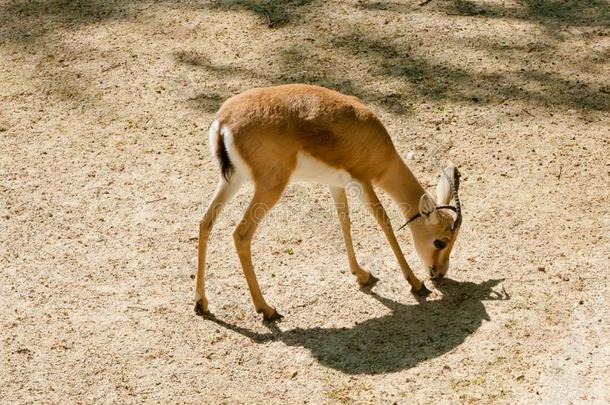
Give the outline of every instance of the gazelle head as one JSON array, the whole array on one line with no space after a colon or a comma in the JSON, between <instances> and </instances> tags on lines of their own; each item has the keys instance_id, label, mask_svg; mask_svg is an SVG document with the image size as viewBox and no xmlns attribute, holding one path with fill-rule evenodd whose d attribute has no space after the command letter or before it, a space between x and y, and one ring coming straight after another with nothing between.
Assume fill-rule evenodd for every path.
<instances>
[{"instance_id":1,"label":"gazelle head","mask_svg":"<svg viewBox=\"0 0 610 405\"><path fill-rule=\"evenodd\" d=\"M453 164L449 164L442 172L436 189L436 202L427 192L422 195L419 202L418 213L409 220L416 250L429 272L431 278L440 278L446 275L449 267L450 254L457 238L462 220L461 207L458 193L459 183L459 172ZM448 205L452 198L455 200L455 207Z\"/></svg>"}]
</instances>

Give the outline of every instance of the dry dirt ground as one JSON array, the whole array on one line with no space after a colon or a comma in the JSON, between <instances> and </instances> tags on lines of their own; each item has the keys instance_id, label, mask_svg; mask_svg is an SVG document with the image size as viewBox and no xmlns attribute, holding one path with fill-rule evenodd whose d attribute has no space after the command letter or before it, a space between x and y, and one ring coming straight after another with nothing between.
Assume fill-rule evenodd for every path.
<instances>
[{"instance_id":1,"label":"dry dirt ground","mask_svg":"<svg viewBox=\"0 0 610 405\"><path fill-rule=\"evenodd\" d=\"M0 398L1 402L395 403L608 403L610 371L609 199L610 151L610 4L603 0L284 1L202 1L0 0ZM193 313L197 223L219 175L207 147L207 127L223 99L251 87L292 82L316 83L361 97L381 116L403 157L413 151L412 170L432 190L443 163L452 159L462 170L463 230L452 257L451 279L437 286L426 302L416 302L375 222L354 199L354 234L359 260L381 280L370 293L361 292L348 270L339 225L325 186L293 185L257 234L253 248L258 277L268 301L286 316L278 325L265 325L254 311L230 236L252 191L245 188L222 215L214 231L209 252L208 297L217 321L204 320ZM407 258L421 277L425 277L406 230L398 234ZM395 226L403 221L386 198Z\"/></svg>"}]
</instances>

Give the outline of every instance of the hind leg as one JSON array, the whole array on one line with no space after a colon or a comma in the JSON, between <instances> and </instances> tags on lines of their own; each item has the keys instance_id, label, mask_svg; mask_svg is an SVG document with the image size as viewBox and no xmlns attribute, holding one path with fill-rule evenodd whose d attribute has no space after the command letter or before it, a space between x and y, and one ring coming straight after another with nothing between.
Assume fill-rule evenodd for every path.
<instances>
[{"instance_id":1,"label":"hind leg","mask_svg":"<svg viewBox=\"0 0 610 405\"><path fill-rule=\"evenodd\" d=\"M249 288L254 306L258 313L263 313L264 320L271 321L279 319L282 317L274 308L267 304L261 292L253 267L251 253L251 244L253 236L258 226L266 214L275 204L279 199L287 183L287 179L280 180L271 187L267 187L263 184L257 184L254 195L240 223L236 228L233 234L235 244L246 280Z\"/></svg>"},{"instance_id":2,"label":"hind leg","mask_svg":"<svg viewBox=\"0 0 610 405\"><path fill-rule=\"evenodd\" d=\"M208 302L205 296L205 264L207 245L209 236L218 215L225 204L228 203L239 189L241 184L239 181L235 180L228 182L222 177L218 184L215 194L199 224L198 264L196 279L195 312L200 315L204 315L209 313L208 306Z\"/></svg>"}]
</instances>

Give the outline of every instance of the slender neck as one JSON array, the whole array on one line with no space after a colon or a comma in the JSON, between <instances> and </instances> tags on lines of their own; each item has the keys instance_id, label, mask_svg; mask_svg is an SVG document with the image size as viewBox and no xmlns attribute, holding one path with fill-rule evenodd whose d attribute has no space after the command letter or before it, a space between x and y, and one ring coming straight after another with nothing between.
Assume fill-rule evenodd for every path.
<instances>
[{"instance_id":1,"label":"slender neck","mask_svg":"<svg viewBox=\"0 0 610 405\"><path fill-rule=\"evenodd\" d=\"M391 163L388 169L379 180L377 183L394 201L399 207L405 218L409 219L418 213L418 207L421 196L425 193L424 189L400 156L397 155L395 160Z\"/></svg>"}]
</instances>

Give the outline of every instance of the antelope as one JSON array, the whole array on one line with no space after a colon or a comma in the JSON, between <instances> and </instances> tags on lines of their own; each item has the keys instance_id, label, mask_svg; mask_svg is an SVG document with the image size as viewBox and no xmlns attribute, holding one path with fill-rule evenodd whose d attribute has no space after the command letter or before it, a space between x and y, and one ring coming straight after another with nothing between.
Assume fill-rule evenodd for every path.
<instances>
[{"instance_id":1,"label":"antelope","mask_svg":"<svg viewBox=\"0 0 610 405\"><path fill-rule=\"evenodd\" d=\"M442 172L436 190L436 201L424 189L399 155L385 127L373 112L357 98L321 87L302 84L292 84L250 89L225 101L217 112L209 130L209 145L220 166L219 181L214 195L199 224L198 265L196 277L195 312L200 315L209 315L204 282L207 243L214 223L219 213L246 181L254 184L254 194L241 220L233 232L234 242L255 309L268 322L282 317L263 297L254 271L251 254L251 244L254 233L265 215L277 202L288 184L295 181L309 181L328 185L341 225L350 270L361 286L370 286L378 280L359 264L353 247L346 187L356 184L361 198L383 231L413 294L423 296L430 293L423 282L416 276L405 259L388 217L374 190L374 186L386 192L400 208L412 233L415 249L433 279L443 277L448 271L450 254L458 234L462 218L458 192L459 171L450 163ZM447 205L453 196L456 207Z\"/></svg>"}]
</instances>

